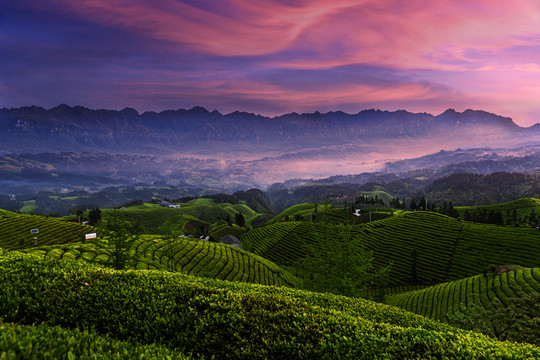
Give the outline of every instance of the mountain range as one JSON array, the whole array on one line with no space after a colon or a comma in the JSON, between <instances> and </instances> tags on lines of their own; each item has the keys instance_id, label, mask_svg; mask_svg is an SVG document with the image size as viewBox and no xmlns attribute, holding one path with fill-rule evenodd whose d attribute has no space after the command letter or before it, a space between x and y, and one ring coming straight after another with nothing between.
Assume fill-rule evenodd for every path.
<instances>
[{"instance_id":1,"label":"mountain range","mask_svg":"<svg viewBox=\"0 0 540 360\"><path fill-rule=\"evenodd\" d=\"M0 184L6 188L27 185L36 189L61 188L100 188L117 184L191 185L227 191L266 186L291 179L290 183L322 182L331 183L378 181L386 182L405 177L420 177L435 178L459 172L488 173L501 170L525 172L534 170L539 155L540 124L525 128L517 125L509 118L483 111L471 110L460 112L450 109L439 115L398 111L365 110L355 114L339 112L299 114L293 113L275 117L269 117L243 112L225 114L198 108L139 113L135 109L111 110L94 110L79 106L61 105L48 110L36 106L0 109Z\"/></svg>"},{"instance_id":2,"label":"mountain range","mask_svg":"<svg viewBox=\"0 0 540 360\"><path fill-rule=\"evenodd\" d=\"M405 139L444 140L448 143L469 143L474 138L483 145L488 141L508 142L540 135L540 124L527 128L519 127L509 118L482 111L467 110L461 113L450 109L436 116L425 113L411 113L403 110L397 111L366 110L355 114L339 112L301 114L293 113L271 118L244 112L235 112L225 115L215 111L210 112L202 107L195 107L189 110L172 110L140 113L128 107L120 111L108 110L94 110L79 106L60 105L49 110L36 106L6 109L0 109L0 153L75 152L105 152L135 154L166 154L175 153L212 154L216 152L255 152L259 153L293 151L348 144L371 144L390 139Z\"/></svg>"}]
</instances>

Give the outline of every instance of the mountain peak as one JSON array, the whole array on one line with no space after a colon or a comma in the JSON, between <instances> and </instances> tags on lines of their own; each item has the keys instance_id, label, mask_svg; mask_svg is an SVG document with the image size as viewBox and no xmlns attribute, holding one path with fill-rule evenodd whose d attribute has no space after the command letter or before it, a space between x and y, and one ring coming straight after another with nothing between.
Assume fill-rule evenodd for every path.
<instances>
[{"instance_id":1,"label":"mountain peak","mask_svg":"<svg viewBox=\"0 0 540 360\"><path fill-rule=\"evenodd\" d=\"M132 108L128 107L126 107L120 111L120 114L128 116L139 116L139 115L138 111Z\"/></svg>"}]
</instances>

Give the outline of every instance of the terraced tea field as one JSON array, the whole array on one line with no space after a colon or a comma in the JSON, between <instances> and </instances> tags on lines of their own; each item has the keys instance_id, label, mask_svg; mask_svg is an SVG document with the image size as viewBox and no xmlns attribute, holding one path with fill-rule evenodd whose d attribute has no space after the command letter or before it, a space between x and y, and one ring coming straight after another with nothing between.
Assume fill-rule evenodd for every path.
<instances>
[{"instance_id":1,"label":"terraced tea field","mask_svg":"<svg viewBox=\"0 0 540 360\"><path fill-rule=\"evenodd\" d=\"M227 282L159 271L116 271L69 261L59 262L53 259L0 250L0 315L4 323L16 324L17 328L0 326L0 352L9 351L20 358L40 358L40 351L50 351L60 358L73 358L82 352L78 342L85 341L89 353L111 358L120 350L128 358L154 358L159 357L182 358L184 353L196 358L237 359L450 359L534 359L540 357L540 348L532 345L497 341L481 334L457 329L445 324L393 307L361 299L302 291L296 289ZM21 332L22 347L14 340L13 331ZM92 329L82 335L72 329ZM59 346L51 350L50 341L54 341ZM129 343L118 342L128 339Z\"/></svg>"},{"instance_id":2,"label":"terraced tea field","mask_svg":"<svg viewBox=\"0 0 540 360\"><path fill-rule=\"evenodd\" d=\"M94 233L101 234L101 230L97 228L81 224L68 222L58 219L41 216L16 214L5 210L0 210L0 248L17 250L35 246L59 244L65 244L78 243L82 242L86 233ZM30 232L36 228L39 232L35 234Z\"/></svg>"},{"instance_id":3,"label":"terraced tea field","mask_svg":"<svg viewBox=\"0 0 540 360\"><path fill-rule=\"evenodd\" d=\"M393 262L392 271L390 277L392 285L421 284L432 284L469 277L480 273L491 264L511 264L532 267L540 266L540 231L530 228L505 227L463 222L437 213L427 212L408 212L395 215L387 219L353 226L352 236L357 237L365 248L374 252L374 265L385 266L389 261ZM289 222L269 225L240 235L241 241L255 253L282 265L291 265L300 257L306 254L306 243L317 243L326 237L331 241L340 241L340 226L328 225L299 222Z\"/></svg>"},{"instance_id":4,"label":"terraced tea field","mask_svg":"<svg viewBox=\"0 0 540 360\"><path fill-rule=\"evenodd\" d=\"M540 268L525 268L504 272L498 275L493 273L477 275L451 282L443 283L419 290L410 291L388 296L386 300L387 303L421 315L437 319L445 319L458 313L461 308L474 304L486 309L493 309L494 303L498 303L502 306L508 306L512 303L512 299L521 296L521 294L540 293ZM540 306L537 313L540 317ZM494 301L494 299L500 300L500 302Z\"/></svg>"},{"instance_id":5,"label":"terraced tea field","mask_svg":"<svg viewBox=\"0 0 540 360\"><path fill-rule=\"evenodd\" d=\"M298 284L298 280L289 273L270 261L254 254L226 245L195 239L180 238L176 239L170 239L152 235L144 235L137 238L128 250L128 268L140 270L161 270L208 277L231 281L247 282L267 285L286 286L294 286ZM105 266L113 266L114 246L101 245L90 241L85 244L69 244L53 246L42 246L20 251L35 255L49 257L59 260L63 259L80 260Z\"/></svg>"}]
</instances>

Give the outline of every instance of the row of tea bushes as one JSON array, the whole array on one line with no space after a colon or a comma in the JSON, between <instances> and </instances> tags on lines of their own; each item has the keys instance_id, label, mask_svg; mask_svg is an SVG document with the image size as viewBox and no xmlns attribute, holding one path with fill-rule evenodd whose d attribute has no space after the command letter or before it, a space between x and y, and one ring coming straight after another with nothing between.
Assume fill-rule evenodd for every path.
<instances>
[{"instance_id":1,"label":"row of tea bushes","mask_svg":"<svg viewBox=\"0 0 540 360\"><path fill-rule=\"evenodd\" d=\"M364 300L292 289L197 278L186 275L154 271L115 271L72 261L62 261L12 252L0 252L0 317L6 322L25 324L41 323L66 328L87 329L135 344L158 344L182 353L219 359L364 359L455 358L479 359L496 358L530 359L540 357L540 349L531 345L499 342L482 335L457 329L400 309Z\"/></svg>"},{"instance_id":2,"label":"row of tea bushes","mask_svg":"<svg viewBox=\"0 0 540 360\"><path fill-rule=\"evenodd\" d=\"M121 341L86 330L70 329L65 329L58 326L49 326L45 324L37 325L28 325L6 324L0 322L0 360L13 359L51 360L62 359L173 359L186 360L191 358L181 353L156 344L145 345L141 344L133 344L125 341Z\"/></svg>"}]
</instances>

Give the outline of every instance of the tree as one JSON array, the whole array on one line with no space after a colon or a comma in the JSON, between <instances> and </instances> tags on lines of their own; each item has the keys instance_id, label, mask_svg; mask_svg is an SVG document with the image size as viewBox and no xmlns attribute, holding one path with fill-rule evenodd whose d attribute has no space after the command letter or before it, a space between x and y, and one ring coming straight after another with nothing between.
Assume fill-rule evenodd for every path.
<instances>
[{"instance_id":1,"label":"tree","mask_svg":"<svg viewBox=\"0 0 540 360\"><path fill-rule=\"evenodd\" d=\"M304 287L312 291L327 292L356 297L366 297L368 287L386 288L388 280L388 275L391 265L384 268L376 269L373 265L373 252L365 249L358 238L351 236L351 225L340 225L340 239L330 239L324 235L321 241L308 247L309 254L297 262L297 269L304 282ZM379 301L385 296L379 291Z\"/></svg>"},{"instance_id":2,"label":"tree","mask_svg":"<svg viewBox=\"0 0 540 360\"><path fill-rule=\"evenodd\" d=\"M83 211L81 209L77 209L76 214L78 222L80 223L82 222L81 220L83 215Z\"/></svg>"},{"instance_id":3,"label":"tree","mask_svg":"<svg viewBox=\"0 0 540 360\"><path fill-rule=\"evenodd\" d=\"M136 260L135 256L130 256L129 251L131 246L138 237L130 235L127 230L128 226L127 221L120 216L117 209L115 209L110 213L108 214L105 220L105 233L109 243L108 243L111 248L112 255L111 259L116 270L123 270L128 264L129 260Z\"/></svg>"},{"instance_id":4,"label":"tree","mask_svg":"<svg viewBox=\"0 0 540 360\"><path fill-rule=\"evenodd\" d=\"M411 200L409 208L411 209L409 210L415 210L417 209L417 205L415 200L413 196L413 198Z\"/></svg>"},{"instance_id":5,"label":"tree","mask_svg":"<svg viewBox=\"0 0 540 360\"><path fill-rule=\"evenodd\" d=\"M530 226L535 227L538 225L538 218L536 217L535 210L533 209L529 216L529 224Z\"/></svg>"},{"instance_id":6,"label":"tree","mask_svg":"<svg viewBox=\"0 0 540 360\"><path fill-rule=\"evenodd\" d=\"M89 224L92 225L97 225L100 220L101 222L101 210L98 208L96 208L89 211L88 220L89 218Z\"/></svg>"},{"instance_id":7,"label":"tree","mask_svg":"<svg viewBox=\"0 0 540 360\"><path fill-rule=\"evenodd\" d=\"M159 227L159 231L165 236L163 236L167 243L166 250L168 261L168 266L171 271L175 271L175 265L172 260L178 245L177 238L183 233L180 229L181 225L175 222L171 219L169 219Z\"/></svg>"},{"instance_id":8,"label":"tree","mask_svg":"<svg viewBox=\"0 0 540 360\"><path fill-rule=\"evenodd\" d=\"M422 196L419 203L418 202L417 209L425 211L428 210L427 206L427 202L424 196Z\"/></svg>"},{"instance_id":9,"label":"tree","mask_svg":"<svg viewBox=\"0 0 540 360\"><path fill-rule=\"evenodd\" d=\"M239 226L244 226L245 224L245 220L244 216L240 213L239 212L235 214L235 223Z\"/></svg>"}]
</instances>

